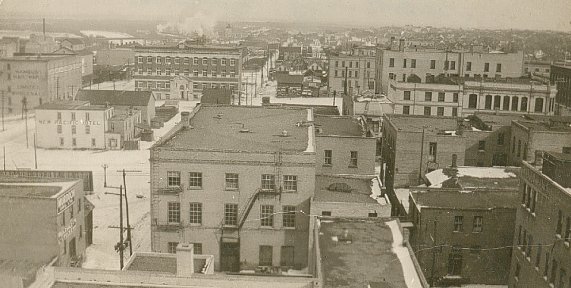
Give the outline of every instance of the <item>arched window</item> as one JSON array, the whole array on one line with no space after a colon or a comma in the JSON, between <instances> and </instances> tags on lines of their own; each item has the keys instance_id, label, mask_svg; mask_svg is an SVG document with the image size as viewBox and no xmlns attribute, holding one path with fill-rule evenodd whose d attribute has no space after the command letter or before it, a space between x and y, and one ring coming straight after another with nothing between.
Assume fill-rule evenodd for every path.
<instances>
[{"instance_id":1,"label":"arched window","mask_svg":"<svg viewBox=\"0 0 571 288\"><path fill-rule=\"evenodd\" d=\"M503 105L502 110L506 110L505 111L509 110L510 98L509 96L504 96L503 99Z\"/></svg>"},{"instance_id":2,"label":"arched window","mask_svg":"<svg viewBox=\"0 0 571 288\"><path fill-rule=\"evenodd\" d=\"M492 95L486 95L485 100L485 109L490 109L491 111L492 107Z\"/></svg>"},{"instance_id":3,"label":"arched window","mask_svg":"<svg viewBox=\"0 0 571 288\"><path fill-rule=\"evenodd\" d=\"M469 98L468 108L476 109L477 107L477 97L479 97L475 94L471 94L470 93Z\"/></svg>"},{"instance_id":4,"label":"arched window","mask_svg":"<svg viewBox=\"0 0 571 288\"><path fill-rule=\"evenodd\" d=\"M543 102L544 102L543 98L536 98L535 101L535 107L534 112L539 113L543 112Z\"/></svg>"},{"instance_id":5,"label":"arched window","mask_svg":"<svg viewBox=\"0 0 571 288\"><path fill-rule=\"evenodd\" d=\"M497 95L495 95L494 98L494 110L498 110L500 109L501 101L501 96Z\"/></svg>"},{"instance_id":6,"label":"arched window","mask_svg":"<svg viewBox=\"0 0 571 288\"><path fill-rule=\"evenodd\" d=\"M515 97L512 97L512 103L511 110L513 111L517 111L518 109L518 104L519 98L517 96L513 96Z\"/></svg>"},{"instance_id":7,"label":"arched window","mask_svg":"<svg viewBox=\"0 0 571 288\"><path fill-rule=\"evenodd\" d=\"M522 111L527 112L528 110L527 105L528 107L528 104L527 97L522 97L520 107L520 111Z\"/></svg>"}]
</instances>

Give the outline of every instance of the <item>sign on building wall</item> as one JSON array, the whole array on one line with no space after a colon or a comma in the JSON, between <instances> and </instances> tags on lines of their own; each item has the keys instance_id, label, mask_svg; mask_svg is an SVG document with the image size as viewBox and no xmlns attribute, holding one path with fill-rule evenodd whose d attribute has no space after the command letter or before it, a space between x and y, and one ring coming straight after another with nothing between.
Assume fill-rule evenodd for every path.
<instances>
[{"instance_id":1,"label":"sign on building wall","mask_svg":"<svg viewBox=\"0 0 571 288\"><path fill-rule=\"evenodd\" d=\"M69 191L57 198L57 214L59 214L62 212L74 203L75 199L75 191L76 190L73 189L69 190Z\"/></svg>"},{"instance_id":2,"label":"sign on building wall","mask_svg":"<svg viewBox=\"0 0 571 288\"><path fill-rule=\"evenodd\" d=\"M57 236L59 241L67 240L69 237L73 232L74 231L77 224L77 222L76 218L74 218L70 220L70 224L58 232L58 236Z\"/></svg>"}]
</instances>

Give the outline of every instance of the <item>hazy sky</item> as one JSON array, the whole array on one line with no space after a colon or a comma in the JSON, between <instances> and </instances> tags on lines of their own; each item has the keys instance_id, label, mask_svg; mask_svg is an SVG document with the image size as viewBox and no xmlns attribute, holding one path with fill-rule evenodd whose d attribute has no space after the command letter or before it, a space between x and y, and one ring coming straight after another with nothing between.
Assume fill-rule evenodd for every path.
<instances>
[{"instance_id":1,"label":"hazy sky","mask_svg":"<svg viewBox=\"0 0 571 288\"><path fill-rule=\"evenodd\" d=\"M0 15L25 13L31 16L71 18L108 18L125 17L133 19L176 20L200 13L217 20L274 21L288 21L317 22L379 26L394 25L423 25L459 27L541 29L571 31L571 0L0 0Z\"/></svg>"}]
</instances>

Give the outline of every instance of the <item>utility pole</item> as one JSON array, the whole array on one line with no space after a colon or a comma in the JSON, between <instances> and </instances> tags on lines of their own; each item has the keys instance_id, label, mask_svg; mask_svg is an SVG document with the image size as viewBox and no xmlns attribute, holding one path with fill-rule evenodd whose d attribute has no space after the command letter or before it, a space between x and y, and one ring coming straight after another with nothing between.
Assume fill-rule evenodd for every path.
<instances>
[{"instance_id":1,"label":"utility pole","mask_svg":"<svg viewBox=\"0 0 571 288\"><path fill-rule=\"evenodd\" d=\"M37 160L37 153L36 138L36 132L34 135L34 153L35 167L36 171L38 169Z\"/></svg>"},{"instance_id":2,"label":"utility pole","mask_svg":"<svg viewBox=\"0 0 571 288\"><path fill-rule=\"evenodd\" d=\"M3 166L5 172L6 169L6 153L5 144L3 147Z\"/></svg>"},{"instance_id":3,"label":"utility pole","mask_svg":"<svg viewBox=\"0 0 571 288\"><path fill-rule=\"evenodd\" d=\"M104 187L107 187L106 176L106 170L109 166L106 164L104 164L101 166L104 170Z\"/></svg>"},{"instance_id":4,"label":"utility pole","mask_svg":"<svg viewBox=\"0 0 571 288\"><path fill-rule=\"evenodd\" d=\"M25 115L25 119L26 137L26 144L27 148L29 148L29 144L28 127L28 120L27 111L28 113L27 105L27 101L25 97L23 100L23 107Z\"/></svg>"},{"instance_id":5,"label":"utility pole","mask_svg":"<svg viewBox=\"0 0 571 288\"><path fill-rule=\"evenodd\" d=\"M123 180L124 194L125 200L127 228L127 242L129 243L130 257L132 254L132 246L131 229L129 219L129 210L126 185L126 172L127 172L124 168L122 171L118 171L118 172L122 172ZM142 171L135 170L131 170L128 172L140 172Z\"/></svg>"},{"instance_id":6,"label":"utility pole","mask_svg":"<svg viewBox=\"0 0 571 288\"><path fill-rule=\"evenodd\" d=\"M121 185L120 187L119 199L120 217L120 241L118 247L120 255L120 269L122 270L124 266L124 248L123 229L123 206L122 201L123 203L123 197L122 192L123 190Z\"/></svg>"},{"instance_id":7,"label":"utility pole","mask_svg":"<svg viewBox=\"0 0 571 288\"><path fill-rule=\"evenodd\" d=\"M1 113L2 119L2 131L5 131L4 118L4 107L5 97L5 93L4 91L0 91L2 92L2 105L1 109L2 109Z\"/></svg>"},{"instance_id":8,"label":"utility pole","mask_svg":"<svg viewBox=\"0 0 571 288\"><path fill-rule=\"evenodd\" d=\"M433 239L432 258L431 277L431 282L430 287L433 287L434 285L434 272L436 253L436 235L437 221L434 221L434 226Z\"/></svg>"}]
</instances>

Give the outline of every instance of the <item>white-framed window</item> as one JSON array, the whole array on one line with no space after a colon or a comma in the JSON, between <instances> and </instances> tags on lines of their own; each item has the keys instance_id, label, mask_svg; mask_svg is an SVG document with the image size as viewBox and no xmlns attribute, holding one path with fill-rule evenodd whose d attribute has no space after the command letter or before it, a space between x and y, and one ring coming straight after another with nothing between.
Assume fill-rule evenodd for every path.
<instances>
[{"instance_id":1,"label":"white-framed window","mask_svg":"<svg viewBox=\"0 0 571 288\"><path fill-rule=\"evenodd\" d=\"M239 225L238 224L238 204L225 204L224 207L224 225L233 226Z\"/></svg>"},{"instance_id":2,"label":"white-framed window","mask_svg":"<svg viewBox=\"0 0 571 288\"><path fill-rule=\"evenodd\" d=\"M283 227L294 228L295 228L296 224L296 213L295 215L296 207L294 206L283 206L282 222Z\"/></svg>"},{"instance_id":3,"label":"white-framed window","mask_svg":"<svg viewBox=\"0 0 571 288\"><path fill-rule=\"evenodd\" d=\"M324 150L324 165L332 165L332 150Z\"/></svg>"},{"instance_id":4,"label":"white-framed window","mask_svg":"<svg viewBox=\"0 0 571 288\"><path fill-rule=\"evenodd\" d=\"M144 74L143 73L143 69L142 68L138 68L137 73L140 75Z\"/></svg>"},{"instance_id":5,"label":"white-framed window","mask_svg":"<svg viewBox=\"0 0 571 288\"><path fill-rule=\"evenodd\" d=\"M162 75L162 70L159 68L157 68L156 71L156 75Z\"/></svg>"},{"instance_id":6,"label":"white-framed window","mask_svg":"<svg viewBox=\"0 0 571 288\"><path fill-rule=\"evenodd\" d=\"M77 143L76 138L72 138L72 146L77 146Z\"/></svg>"},{"instance_id":7,"label":"white-framed window","mask_svg":"<svg viewBox=\"0 0 571 288\"><path fill-rule=\"evenodd\" d=\"M261 213L260 214L261 226L268 227L273 227L274 221L274 206L272 205L261 205L260 209Z\"/></svg>"},{"instance_id":8,"label":"white-framed window","mask_svg":"<svg viewBox=\"0 0 571 288\"><path fill-rule=\"evenodd\" d=\"M85 127L85 134L90 134L90 127L91 126L87 125Z\"/></svg>"},{"instance_id":9,"label":"white-framed window","mask_svg":"<svg viewBox=\"0 0 571 288\"><path fill-rule=\"evenodd\" d=\"M93 138L91 140L91 146L94 147L96 146L96 140L97 139Z\"/></svg>"},{"instance_id":10,"label":"white-framed window","mask_svg":"<svg viewBox=\"0 0 571 288\"><path fill-rule=\"evenodd\" d=\"M152 63L152 58L154 57L150 56L147 56L147 63Z\"/></svg>"},{"instance_id":11,"label":"white-framed window","mask_svg":"<svg viewBox=\"0 0 571 288\"><path fill-rule=\"evenodd\" d=\"M217 72L213 70L212 72L211 70L211 77L217 77Z\"/></svg>"},{"instance_id":12,"label":"white-framed window","mask_svg":"<svg viewBox=\"0 0 571 288\"><path fill-rule=\"evenodd\" d=\"M143 62L143 56L138 56L137 59L137 63L142 64Z\"/></svg>"},{"instance_id":13,"label":"white-framed window","mask_svg":"<svg viewBox=\"0 0 571 288\"><path fill-rule=\"evenodd\" d=\"M350 151L350 161L349 165L352 167L357 167L358 165L358 152L356 151Z\"/></svg>"},{"instance_id":14,"label":"white-framed window","mask_svg":"<svg viewBox=\"0 0 571 288\"><path fill-rule=\"evenodd\" d=\"M168 223L180 223L180 203L178 202L168 202L167 213L167 219Z\"/></svg>"},{"instance_id":15,"label":"white-framed window","mask_svg":"<svg viewBox=\"0 0 571 288\"><path fill-rule=\"evenodd\" d=\"M168 187L180 187L181 183L181 176L179 171L168 171L167 174L167 183Z\"/></svg>"},{"instance_id":16,"label":"white-framed window","mask_svg":"<svg viewBox=\"0 0 571 288\"><path fill-rule=\"evenodd\" d=\"M236 76L235 72L233 71L230 72L230 77L233 78L237 77Z\"/></svg>"},{"instance_id":17,"label":"white-framed window","mask_svg":"<svg viewBox=\"0 0 571 288\"><path fill-rule=\"evenodd\" d=\"M168 242L168 253L174 254L176 253L176 249L178 245L178 242Z\"/></svg>"},{"instance_id":18,"label":"white-framed window","mask_svg":"<svg viewBox=\"0 0 571 288\"><path fill-rule=\"evenodd\" d=\"M217 65L217 58L212 58L211 63L211 65Z\"/></svg>"},{"instance_id":19,"label":"white-framed window","mask_svg":"<svg viewBox=\"0 0 571 288\"><path fill-rule=\"evenodd\" d=\"M147 68L147 75L152 75L152 69L151 68Z\"/></svg>"},{"instance_id":20,"label":"white-framed window","mask_svg":"<svg viewBox=\"0 0 571 288\"><path fill-rule=\"evenodd\" d=\"M57 125L57 132L58 134L62 134L62 125Z\"/></svg>"},{"instance_id":21,"label":"white-framed window","mask_svg":"<svg viewBox=\"0 0 571 288\"><path fill-rule=\"evenodd\" d=\"M170 68L166 68L165 72L166 70L165 74L168 76L172 75L171 74L171 69Z\"/></svg>"},{"instance_id":22,"label":"white-framed window","mask_svg":"<svg viewBox=\"0 0 571 288\"><path fill-rule=\"evenodd\" d=\"M226 71L221 71L221 77L226 77Z\"/></svg>"},{"instance_id":23,"label":"white-framed window","mask_svg":"<svg viewBox=\"0 0 571 288\"><path fill-rule=\"evenodd\" d=\"M193 188L194 189L202 189L202 173L200 172L190 172L189 175L189 189Z\"/></svg>"},{"instance_id":24,"label":"white-framed window","mask_svg":"<svg viewBox=\"0 0 571 288\"><path fill-rule=\"evenodd\" d=\"M193 70L193 75L194 77L198 77L199 75L199 74L198 70Z\"/></svg>"},{"instance_id":25,"label":"white-framed window","mask_svg":"<svg viewBox=\"0 0 571 288\"><path fill-rule=\"evenodd\" d=\"M185 76L189 76L190 74L190 70L188 69L184 69L184 74Z\"/></svg>"},{"instance_id":26,"label":"white-framed window","mask_svg":"<svg viewBox=\"0 0 571 288\"><path fill-rule=\"evenodd\" d=\"M479 233L483 231L483 217L481 216L474 216L473 225L473 233Z\"/></svg>"},{"instance_id":27,"label":"white-framed window","mask_svg":"<svg viewBox=\"0 0 571 288\"><path fill-rule=\"evenodd\" d=\"M235 66L235 64L236 60L234 59L230 59L230 66Z\"/></svg>"},{"instance_id":28,"label":"white-framed window","mask_svg":"<svg viewBox=\"0 0 571 288\"><path fill-rule=\"evenodd\" d=\"M226 173L225 176L225 188L228 190L235 190L239 189L239 175L236 173Z\"/></svg>"},{"instance_id":29,"label":"white-framed window","mask_svg":"<svg viewBox=\"0 0 571 288\"><path fill-rule=\"evenodd\" d=\"M161 56L157 56L156 61L157 64L161 64L162 62L162 57Z\"/></svg>"},{"instance_id":30,"label":"white-framed window","mask_svg":"<svg viewBox=\"0 0 571 288\"><path fill-rule=\"evenodd\" d=\"M208 58L204 57L202 60L202 65L207 65L208 63Z\"/></svg>"},{"instance_id":31,"label":"white-framed window","mask_svg":"<svg viewBox=\"0 0 571 288\"><path fill-rule=\"evenodd\" d=\"M176 64L180 64L180 57L176 56L178 57L175 57L174 62Z\"/></svg>"},{"instance_id":32,"label":"white-framed window","mask_svg":"<svg viewBox=\"0 0 571 288\"><path fill-rule=\"evenodd\" d=\"M199 63L199 58L198 57L194 57L193 59L193 63L194 65L198 65Z\"/></svg>"},{"instance_id":33,"label":"white-framed window","mask_svg":"<svg viewBox=\"0 0 571 288\"><path fill-rule=\"evenodd\" d=\"M463 230L463 216L455 216L454 219L454 232L462 232Z\"/></svg>"},{"instance_id":34,"label":"white-framed window","mask_svg":"<svg viewBox=\"0 0 571 288\"><path fill-rule=\"evenodd\" d=\"M175 69L174 72L174 73L177 77L180 73L179 69Z\"/></svg>"},{"instance_id":35,"label":"white-framed window","mask_svg":"<svg viewBox=\"0 0 571 288\"><path fill-rule=\"evenodd\" d=\"M208 88L208 83L202 83L202 89L204 90Z\"/></svg>"},{"instance_id":36,"label":"white-framed window","mask_svg":"<svg viewBox=\"0 0 571 288\"><path fill-rule=\"evenodd\" d=\"M188 57L184 57L184 65L189 65L190 63L190 59Z\"/></svg>"},{"instance_id":37,"label":"white-framed window","mask_svg":"<svg viewBox=\"0 0 571 288\"><path fill-rule=\"evenodd\" d=\"M191 204L190 202L189 213L189 223L194 224L202 224L202 203L192 202Z\"/></svg>"},{"instance_id":38,"label":"white-framed window","mask_svg":"<svg viewBox=\"0 0 571 288\"><path fill-rule=\"evenodd\" d=\"M222 59L221 60L221 65L225 66L226 64L226 59L224 58Z\"/></svg>"},{"instance_id":39,"label":"white-framed window","mask_svg":"<svg viewBox=\"0 0 571 288\"><path fill-rule=\"evenodd\" d=\"M171 64L171 57L169 56L168 55L165 59L166 64Z\"/></svg>"},{"instance_id":40,"label":"white-framed window","mask_svg":"<svg viewBox=\"0 0 571 288\"><path fill-rule=\"evenodd\" d=\"M283 178L284 184L283 182L284 192L293 192L297 191L297 176L295 175L284 175Z\"/></svg>"},{"instance_id":41,"label":"white-framed window","mask_svg":"<svg viewBox=\"0 0 571 288\"><path fill-rule=\"evenodd\" d=\"M271 174L263 174L261 177L261 186L262 190L274 190L275 188L275 175Z\"/></svg>"},{"instance_id":42,"label":"white-framed window","mask_svg":"<svg viewBox=\"0 0 571 288\"><path fill-rule=\"evenodd\" d=\"M205 77L209 76L207 75L207 71L205 70L202 71L202 76Z\"/></svg>"}]
</instances>

